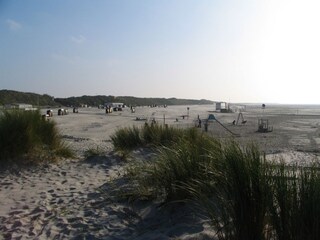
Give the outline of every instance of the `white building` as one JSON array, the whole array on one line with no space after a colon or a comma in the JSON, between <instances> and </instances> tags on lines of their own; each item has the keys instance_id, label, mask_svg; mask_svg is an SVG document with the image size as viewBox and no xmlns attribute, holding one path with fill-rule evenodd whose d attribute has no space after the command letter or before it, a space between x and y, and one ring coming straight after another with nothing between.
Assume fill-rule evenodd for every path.
<instances>
[{"instance_id":1,"label":"white building","mask_svg":"<svg viewBox=\"0 0 320 240\"><path fill-rule=\"evenodd\" d=\"M5 109L13 109L28 110L37 110L37 108L35 108L30 104L18 103L14 103L12 104L7 104L5 105Z\"/></svg>"},{"instance_id":2,"label":"white building","mask_svg":"<svg viewBox=\"0 0 320 240\"><path fill-rule=\"evenodd\" d=\"M105 103L105 108L112 108L114 112L115 111L123 111L121 110L125 107L124 103L112 103L108 102L110 103Z\"/></svg>"}]
</instances>

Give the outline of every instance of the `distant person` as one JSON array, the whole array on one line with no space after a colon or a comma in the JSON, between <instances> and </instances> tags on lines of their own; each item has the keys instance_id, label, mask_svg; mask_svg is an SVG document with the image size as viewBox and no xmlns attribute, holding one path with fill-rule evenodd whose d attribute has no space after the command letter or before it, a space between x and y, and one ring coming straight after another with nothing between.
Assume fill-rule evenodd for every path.
<instances>
[{"instance_id":1,"label":"distant person","mask_svg":"<svg viewBox=\"0 0 320 240\"><path fill-rule=\"evenodd\" d=\"M208 120L206 120L204 124L205 130L207 133L208 129Z\"/></svg>"}]
</instances>

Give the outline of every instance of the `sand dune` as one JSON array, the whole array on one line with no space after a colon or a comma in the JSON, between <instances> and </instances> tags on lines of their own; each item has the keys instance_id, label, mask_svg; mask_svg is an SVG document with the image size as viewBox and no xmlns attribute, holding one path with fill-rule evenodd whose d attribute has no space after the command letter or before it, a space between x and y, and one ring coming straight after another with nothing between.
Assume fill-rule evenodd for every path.
<instances>
[{"instance_id":1,"label":"sand dune","mask_svg":"<svg viewBox=\"0 0 320 240\"><path fill-rule=\"evenodd\" d=\"M56 121L61 132L62 137L77 153L78 159L70 159L59 163L25 169L18 168L0 173L0 239L154 239L208 239L214 235L208 224L205 220L193 214L188 205L180 205L178 209L174 204L166 208L161 208L157 202L135 202L117 201L112 194L116 186L110 183L110 179L122 181L123 169L126 163L113 153L110 138L116 129L121 127L144 124L144 121L137 121L137 117L149 119L155 118L157 122L184 127L193 126L198 116L203 120L208 117L211 106L190 106L190 117L183 117L187 112L187 106L175 106L166 108L137 108L135 113L131 113L128 108L124 111L106 115L102 109L80 109L78 114L71 113L65 116L54 115L52 120ZM232 125L232 121L237 118L237 113L213 113L229 130L237 134L236 139L242 143L257 142L262 150L266 152L269 158L281 156L287 161L301 163L307 163L318 157L319 141L319 125L320 117L316 111L299 109L299 114L291 114L292 109L278 108L263 111L253 107L243 113L247 123L241 126ZM232 134L214 122L209 124L208 133L214 136L224 139L233 138ZM272 133L256 133L257 127L257 119L262 115L269 119L274 128ZM91 148L98 148L106 155L94 158L84 159L84 152ZM146 157L144 151L135 151L141 157Z\"/></svg>"}]
</instances>

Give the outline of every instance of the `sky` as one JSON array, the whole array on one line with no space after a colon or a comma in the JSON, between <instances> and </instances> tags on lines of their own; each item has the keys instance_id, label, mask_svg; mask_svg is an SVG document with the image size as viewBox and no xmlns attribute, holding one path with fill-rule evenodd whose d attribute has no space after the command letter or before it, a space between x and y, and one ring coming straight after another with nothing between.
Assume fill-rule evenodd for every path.
<instances>
[{"instance_id":1,"label":"sky","mask_svg":"<svg viewBox=\"0 0 320 240\"><path fill-rule=\"evenodd\" d=\"M66 97L88 95L102 95L199 99L207 99L217 101L257 103L320 104L320 1L272 0L72 0L0 0L0 89L5 89L51 95L55 97Z\"/></svg>"}]
</instances>

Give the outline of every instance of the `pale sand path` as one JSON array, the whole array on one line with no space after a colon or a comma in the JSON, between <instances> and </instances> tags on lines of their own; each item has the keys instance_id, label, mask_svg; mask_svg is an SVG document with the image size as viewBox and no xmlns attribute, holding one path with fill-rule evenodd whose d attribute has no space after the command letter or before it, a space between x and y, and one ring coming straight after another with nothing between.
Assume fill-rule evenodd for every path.
<instances>
[{"instance_id":1,"label":"pale sand path","mask_svg":"<svg viewBox=\"0 0 320 240\"><path fill-rule=\"evenodd\" d=\"M66 239L86 233L95 232L97 236L107 236L111 227L113 233L117 227L105 222L105 216L109 219L117 219L116 221L123 221L117 216L123 211L118 207L112 207L100 209L96 205L104 199L99 197L100 192L98 188L109 179L117 175L117 169L121 167L114 158L109 157L105 157L100 160L98 159L90 161L68 161L43 167L39 167L13 174L2 174L0 187L1 191L1 202L0 213L1 219L0 232L3 232L6 239L23 237L23 239L33 239L37 238L48 239Z\"/></svg>"},{"instance_id":2,"label":"pale sand path","mask_svg":"<svg viewBox=\"0 0 320 240\"><path fill-rule=\"evenodd\" d=\"M159 203L141 202L130 203L120 202L111 194L117 182L108 184L107 180L116 179L120 176L123 165L123 161L111 156L93 158L83 161L67 161L63 163L30 169L13 174L9 173L2 174L0 187L2 195L0 213L0 230L4 239L171 239L178 236L182 239L192 239L201 237L204 239L213 234L210 230L209 225L194 216L188 206L175 208L175 205L164 208L158 208ZM118 185L123 185L123 180L119 179Z\"/></svg>"}]
</instances>

